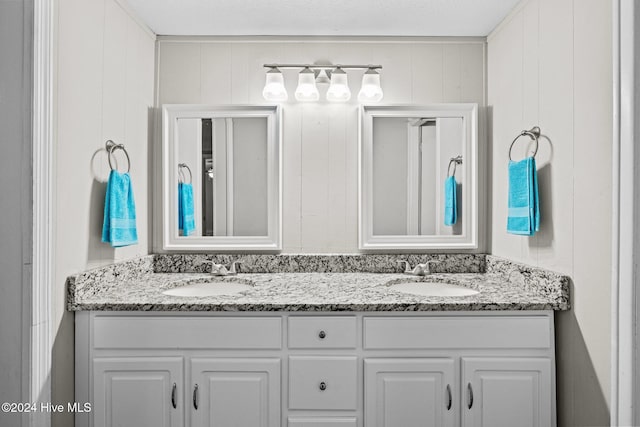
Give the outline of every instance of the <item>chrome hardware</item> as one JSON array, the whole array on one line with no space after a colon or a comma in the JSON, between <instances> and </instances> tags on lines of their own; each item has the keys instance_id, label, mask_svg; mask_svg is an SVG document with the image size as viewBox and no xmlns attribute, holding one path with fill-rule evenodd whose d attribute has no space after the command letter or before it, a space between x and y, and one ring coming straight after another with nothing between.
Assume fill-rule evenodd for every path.
<instances>
[{"instance_id":1,"label":"chrome hardware","mask_svg":"<svg viewBox=\"0 0 640 427\"><path fill-rule=\"evenodd\" d=\"M211 264L211 274L215 276L220 276L235 275L238 273L237 269L237 265L242 263L242 261L236 260L231 263L229 269L223 264L218 264L211 260L205 260L207 259L198 261L199 264Z\"/></svg>"},{"instance_id":2,"label":"chrome hardware","mask_svg":"<svg viewBox=\"0 0 640 427\"><path fill-rule=\"evenodd\" d=\"M176 383L173 383L172 391L171 396L171 400L173 408L175 409L177 408L177 404L176 397L177 387Z\"/></svg>"},{"instance_id":3,"label":"chrome hardware","mask_svg":"<svg viewBox=\"0 0 640 427\"><path fill-rule=\"evenodd\" d=\"M324 339L326 336L326 334L324 330L321 330L318 335L320 339Z\"/></svg>"},{"instance_id":4,"label":"chrome hardware","mask_svg":"<svg viewBox=\"0 0 640 427\"><path fill-rule=\"evenodd\" d=\"M116 144L113 140L109 140L104 144L108 154L108 162L111 170L117 170L112 163L112 156L114 152L119 149L123 151L127 159L128 165L126 173L130 173L131 164L130 157L123 144Z\"/></svg>"},{"instance_id":5,"label":"chrome hardware","mask_svg":"<svg viewBox=\"0 0 640 427\"><path fill-rule=\"evenodd\" d=\"M235 260L237 261L233 261L230 265L230 268L228 272L229 275L235 275L238 273L237 269L237 265L242 264L243 262L239 260Z\"/></svg>"},{"instance_id":6,"label":"chrome hardware","mask_svg":"<svg viewBox=\"0 0 640 427\"><path fill-rule=\"evenodd\" d=\"M186 177L184 173L184 169L186 169L189 173L190 178L188 183L192 185L193 179L193 177L192 172L189 166L185 163L179 163L178 166L178 178L180 183L186 183Z\"/></svg>"},{"instance_id":7,"label":"chrome hardware","mask_svg":"<svg viewBox=\"0 0 640 427\"><path fill-rule=\"evenodd\" d=\"M447 170L447 177L451 176L455 176L457 165L459 165L463 163L461 154L456 157L452 157L450 160ZM453 173L450 172L452 163L453 165Z\"/></svg>"},{"instance_id":8,"label":"chrome hardware","mask_svg":"<svg viewBox=\"0 0 640 427\"><path fill-rule=\"evenodd\" d=\"M473 392L471 383L468 383L468 409L471 409L473 405Z\"/></svg>"},{"instance_id":9,"label":"chrome hardware","mask_svg":"<svg viewBox=\"0 0 640 427\"><path fill-rule=\"evenodd\" d=\"M320 390L322 391L326 390L327 386L325 382L321 382L319 385Z\"/></svg>"},{"instance_id":10,"label":"chrome hardware","mask_svg":"<svg viewBox=\"0 0 640 427\"><path fill-rule=\"evenodd\" d=\"M446 407L448 411L449 410L450 410L452 406L452 395L451 388L449 384L447 384L446 389L448 397L448 402Z\"/></svg>"},{"instance_id":11,"label":"chrome hardware","mask_svg":"<svg viewBox=\"0 0 640 427\"><path fill-rule=\"evenodd\" d=\"M193 405L195 410L198 410L198 406L199 406L198 402L199 398L198 388L198 384L195 384L193 394Z\"/></svg>"},{"instance_id":12,"label":"chrome hardware","mask_svg":"<svg viewBox=\"0 0 640 427\"><path fill-rule=\"evenodd\" d=\"M397 262L400 264L404 264L405 268L404 274L408 274L412 275L421 276L431 274L430 267L431 264L436 264L439 262L434 260L430 260L425 263L417 264L412 270L409 262L405 260L401 260Z\"/></svg>"},{"instance_id":13,"label":"chrome hardware","mask_svg":"<svg viewBox=\"0 0 640 427\"><path fill-rule=\"evenodd\" d=\"M519 135L514 139L510 146L508 155L510 161L513 161L511 154L513 146L518 139L523 136L529 136L530 140L535 142L535 149L532 155L535 159L538 149L539 145L539 139L541 135L541 131L538 126L534 126L531 130L525 130L521 131Z\"/></svg>"}]
</instances>

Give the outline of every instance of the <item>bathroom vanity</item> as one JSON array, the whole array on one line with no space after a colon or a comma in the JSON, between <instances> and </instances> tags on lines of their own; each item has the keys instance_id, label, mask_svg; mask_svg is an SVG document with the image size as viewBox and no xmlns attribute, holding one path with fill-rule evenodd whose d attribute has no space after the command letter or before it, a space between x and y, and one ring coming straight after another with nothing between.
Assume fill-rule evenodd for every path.
<instances>
[{"instance_id":1,"label":"bathroom vanity","mask_svg":"<svg viewBox=\"0 0 640 427\"><path fill-rule=\"evenodd\" d=\"M490 256L471 254L467 255L355 255L329 256L245 255L239 276L214 278L206 274L201 255L154 255L84 273L70 278L68 308L76 312L76 401L92 403L93 412L77 414L76 426L174 426L365 427L555 425L555 367L553 310L568 310L568 277L527 267ZM250 288L234 295L187 297L167 295L166 291L205 282L249 284ZM394 289L394 285L407 282L427 287L439 283L476 292L470 295L418 295ZM403 275L396 261L407 258L412 265L429 260L434 261L431 275L420 277ZM206 259L228 264L232 257L206 255Z\"/></svg>"}]
</instances>

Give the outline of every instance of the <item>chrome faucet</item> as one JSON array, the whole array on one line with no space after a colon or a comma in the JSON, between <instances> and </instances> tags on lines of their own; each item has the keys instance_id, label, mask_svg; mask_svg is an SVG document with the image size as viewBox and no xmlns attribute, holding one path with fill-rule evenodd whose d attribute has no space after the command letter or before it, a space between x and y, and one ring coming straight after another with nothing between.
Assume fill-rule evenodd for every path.
<instances>
[{"instance_id":1,"label":"chrome faucet","mask_svg":"<svg viewBox=\"0 0 640 427\"><path fill-rule=\"evenodd\" d=\"M423 276L431 274L430 265L439 262L432 260L425 262L427 263L423 263L417 264L412 270L409 262L405 260L398 261L399 264L404 264L405 268L404 274L409 274L419 276Z\"/></svg>"},{"instance_id":2,"label":"chrome faucet","mask_svg":"<svg viewBox=\"0 0 640 427\"><path fill-rule=\"evenodd\" d=\"M220 276L235 275L238 273L237 269L237 265L243 262L239 260L233 261L230 265L229 269L223 264L218 264L211 260L204 260L203 263L207 263L211 264L211 274L215 276Z\"/></svg>"}]
</instances>

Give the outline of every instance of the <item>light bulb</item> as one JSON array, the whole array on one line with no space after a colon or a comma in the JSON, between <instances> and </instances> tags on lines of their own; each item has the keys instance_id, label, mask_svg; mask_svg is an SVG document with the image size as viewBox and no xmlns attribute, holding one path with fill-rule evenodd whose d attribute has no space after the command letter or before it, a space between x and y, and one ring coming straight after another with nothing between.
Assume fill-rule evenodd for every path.
<instances>
[{"instance_id":1,"label":"light bulb","mask_svg":"<svg viewBox=\"0 0 640 427\"><path fill-rule=\"evenodd\" d=\"M380 85L380 75L373 69L369 68L364 74L363 76L361 89L358 95L358 100L363 103L370 102L379 102L383 97L383 92Z\"/></svg>"},{"instance_id":2,"label":"light bulb","mask_svg":"<svg viewBox=\"0 0 640 427\"><path fill-rule=\"evenodd\" d=\"M310 68L306 67L299 74L298 84L297 88L295 92L295 98L299 101L319 101L319 92L316 86L315 73Z\"/></svg>"},{"instance_id":3,"label":"light bulb","mask_svg":"<svg viewBox=\"0 0 640 427\"><path fill-rule=\"evenodd\" d=\"M279 69L274 67L269 70L266 74L266 81L265 86L263 90L263 96L266 100L270 101L274 101L278 102L288 100L288 95L284 83L283 75Z\"/></svg>"},{"instance_id":4,"label":"light bulb","mask_svg":"<svg viewBox=\"0 0 640 427\"><path fill-rule=\"evenodd\" d=\"M346 73L342 69L338 67L332 72L331 77L331 83L329 88L327 92L327 100L334 102L345 102L349 100L351 96L351 92L348 86L348 78Z\"/></svg>"}]
</instances>

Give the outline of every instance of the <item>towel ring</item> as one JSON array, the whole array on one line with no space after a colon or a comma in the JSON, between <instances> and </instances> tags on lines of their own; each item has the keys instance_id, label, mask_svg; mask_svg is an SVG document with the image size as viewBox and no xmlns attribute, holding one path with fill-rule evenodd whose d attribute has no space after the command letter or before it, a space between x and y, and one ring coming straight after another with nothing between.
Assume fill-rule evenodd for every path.
<instances>
[{"instance_id":1,"label":"towel ring","mask_svg":"<svg viewBox=\"0 0 640 427\"><path fill-rule=\"evenodd\" d=\"M183 168L185 168L188 170L190 177L189 184L192 184L193 179L192 172L188 165L185 163L180 163L178 164L179 172L179 176L181 173L184 178L184 175ZM182 182L185 180L183 179L181 182ZM179 179L180 181L180 176Z\"/></svg>"},{"instance_id":2,"label":"towel ring","mask_svg":"<svg viewBox=\"0 0 640 427\"><path fill-rule=\"evenodd\" d=\"M539 143L538 139L540 136L540 129L538 126L534 126L531 130L523 130L512 142L509 149L509 161L513 161L511 155L512 149L515 143L520 137L525 136L530 136L531 140L535 141L535 149L533 153L534 159L538 151Z\"/></svg>"},{"instance_id":3,"label":"towel ring","mask_svg":"<svg viewBox=\"0 0 640 427\"><path fill-rule=\"evenodd\" d=\"M447 171L447 176L455 176L457 165L462 164L462 156L458 156L456 157L452 157L450 160ZM453 173L450 173L451 166L453 163Z\"/></svg>"},{"instance_id":4,"label":"towel ring","mask_svg":"<svg viewBox=\"0 0 640 427\"><path fill-rule=\"evenodd\" d=\"M108 153L108 160L111 170L117 170L117 168L114 168L112 162L112 155L115 150L120 149L124 152L128 163L128 167L126 173L129 173L131 165L130 158L123 144L117 144L111 140L107 140L105 146Z\"/></svg>"}]
</instances>

